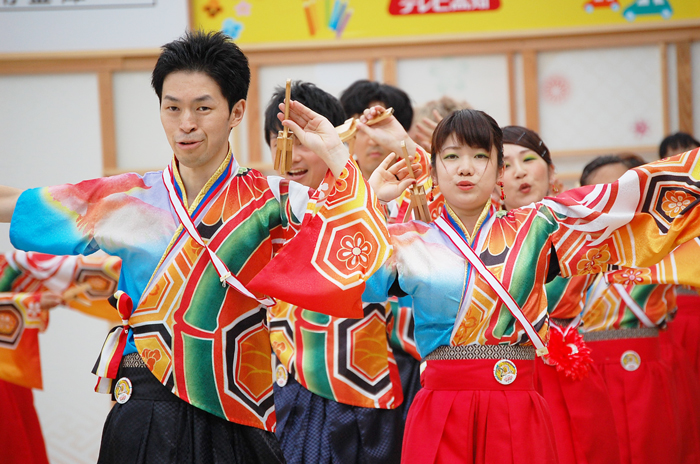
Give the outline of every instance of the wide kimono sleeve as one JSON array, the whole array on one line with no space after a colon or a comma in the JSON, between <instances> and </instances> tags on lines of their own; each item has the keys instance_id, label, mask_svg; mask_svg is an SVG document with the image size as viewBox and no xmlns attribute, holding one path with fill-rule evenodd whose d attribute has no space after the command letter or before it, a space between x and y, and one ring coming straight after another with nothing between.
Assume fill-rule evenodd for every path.
<instances>
[{"instance_id":1,"label":"wide kimono sleeve","mask_svg":"<svg viewBox=\"0 0 700 464\"><path fill-rule=\"evenodd\" d=\"M555 198L546 198L540 203L548 209L537 212L550 224L551 239L558 256L562 277L603 272L612 264L628 267L649 267L659 262L674 249L683 243L700 235L700 209L695 207L700 199L700 167L697 149L673 157L630 170L615 183L589 186L568 191Z\"/></svg>"},{"instance_id":2,"label":"wide kimono sleeve","mask_svg":"<svg viewBox=\"0 0 700 464\"><path fill-rule=\"evenodd\" d=\"M15 248L26 251L35 251L55 255L89 255L100 249L111 255L120 257L129 266L124 266L119 286L134 299L138 298L172 238L177 226L172 214L160 172L141 175L131 173L62 185L27 190L20 195L10 224L10 239Z\"/></svg>"},{"instance_id":3,"label":"wide kimono sleeve","mask_svg":"<svg viewBox=\"0 0 700 464\"><path fill-rule=\"evenodd\" d=\"M299 232L272 260L248 285L251 290L263 293L309 310L323 313L338 317L362 317L362 294L366 279L380 268L391 254L391 248L383 214L379 208L375 194L364 180L355 162L350 159L339 177L335 179L329 173L310 201Z\"/></svg>"},{"instance_id":4,"label":"wide kimono sleeve","mask_svg":"<svg viewBox=\"0 0 700 464\"><path fill-rule=\"evenodd\" d=\"M48 313L40 309L40 295L36 293L0 293L0 320L2 327L3 343L0 344L0 379L29 388L43 388L38 335L46 323L44 316Z\"/></svg>"},{"instance_id":5,"label":"wide kimono sleeve","mask_svg":"<svg viewBox=\"0 0 700 464\"><path fill-rule=\"evenodd\" d=\"M611 283L619 283L623 285L666 284L684 285L695 287L700 287L700 238L696 238L684 243L674 250L655 265L648 268L623 268L610 271L605 274L606 280Z\"/></svg>"}]
</instances>

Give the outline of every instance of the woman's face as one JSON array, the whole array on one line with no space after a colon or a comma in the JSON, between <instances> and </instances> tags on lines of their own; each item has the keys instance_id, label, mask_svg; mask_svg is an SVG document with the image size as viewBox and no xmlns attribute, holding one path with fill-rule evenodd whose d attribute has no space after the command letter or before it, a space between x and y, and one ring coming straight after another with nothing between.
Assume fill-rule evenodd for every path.
<instances>
[{"instance_id":1,"label":"woman's face","mask_svg":"<svg viewBox=\"0 0 700 464\"><path fill-rule=\"evenodd\" d=\"M553 170L539 155L527 148L512 144L504 144L504 170L503 179L505 199L505 206L507 210L518 208L541 200L549 193L550 183L550 175Z\"/></svg>"},{"instance_id":2,"label":"woman's face","mask_svg":"<svg viewBox=\"0 0 700 464\"><path fill-rule=\"evenodd\" d=\"M452 134L437 154L433 174L433 178L450 207L462 218L480 215L486 203L490 201L490 196L496 183L498 174L497 159L497 152L495 146L490 152L482 148L473 148L469 146L459 144Z\"/></svg>"}]
</instances>

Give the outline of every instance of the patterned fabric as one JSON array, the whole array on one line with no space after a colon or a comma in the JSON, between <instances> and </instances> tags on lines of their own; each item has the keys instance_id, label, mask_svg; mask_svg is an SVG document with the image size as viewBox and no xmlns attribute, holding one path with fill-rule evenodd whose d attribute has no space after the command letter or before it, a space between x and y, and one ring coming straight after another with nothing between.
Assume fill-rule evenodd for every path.
<instances>
[{"instance_id":1,"label":"patterned fabric","mask_svg":"<svg viewBox=\"0 0 700 464\"><path fill-rule=\"evenodd\" d=\"M425 361L440 360L483 359L508 359L531 360L535 360L535 350L530 346L504 345L459 345L457 346L441 346L429 354L425 357Z\"/></svg>"},{"instance_id":2,"label":"patterned fabric","mask_svg":"<svg viewBox=\"0 0 700 464\"><path fill-rule=\"evenodd\" d=\"M635 329L625 329L601 331L590 332L584 333L583 337L586 342L609 340L634 339L641 338L651 338L659 336L659 329L655 328L639 328Z\"/></svg>"},{"instance_id":3,"label":"patterned fabric","mask_svg":"<svg viewBox=\"0 0 700 464\"><path fill-rule=\"evenodd\" d=\"M30 190L20 195L11 226L11 238L17 248L68 253L87 253L99 248L124 260L119 286L137 305L129 321L134 339L122 353L138 352L156 377L180 398L214 415L245 425L271 430L275 427L269 335L266 323L266 308L234 290L223 287L204 250L185 233L170 204L161 171L144 175L128 174L69 185ZM248 289L312 309L338 315L361 314L361 295L365 276L380 266L390 253L387 233L371 191L367 187L352 160L336 180L329 174L311 199L309 189L276 177L266 178L256 171L240 168L230 153L196 198L189 204L174 160L175 187L203 239ZM289 264L287 270L268 272L262 271L278 251L276 262ZM256 286L251 280L257 273L261 284ZM329 307L328 300L338 301Z\"/></svg>"},{"instance_id":4,"label":"patterned fabric","mask_svg":"<svg viewBox=\"0 0 700 464\"><path fill-rule=\"evenodd\" d=\"M312 393L291 379L287 385L281 388L275 385L275 399L278 404L278 428L277 433L287 464L377 463L398 463L401 458L401 448L403 433L403 421L400 410L396 409L391 410L357 407L326 399Z\"/></svg>"},{"instance_id":5,"label":"patterned fabric","mask_svg":"<svg viewBox=\"0 0 700 464\"><path fill-rule=\"evenodd\" d=\"M0 293L0 379L28 388L43 388L41 369L38 334L46 324L48 319L44 316L39 305L39 293Z\"/></svg>"},{"instance_id":6,"label":"patterned fabric","mask_svg":"<svg viewBox=\"0 0 700 464\"><path fill-rule=\"evenodd\" d=\"M393 317L393 326L390 331L390 343L392 348L401 350L407 353L420 362L421 358L416 348L414 331L415 329L415 323L413 315L413 303L411 297L402 297L400 298L392 297L389 301L390 306Z\"/></svg>"},{"instance_id":7,"label":"patterned fabric","mask_svg":"<svg viewBox=\"0 0 700 464\"><path fill-rule=\"evenodd\" d=\"M620 289L605 282L605 277L600 277L592 287L587 298L586 307L582 316L583 326L582 331L587 332L602 331L620 329L633 329L645 326L624 301L620 291L626 291L632 299L654 325L661 327L665 326L669 313L676 309L676 294L674 285L633 285L629 284Z\"/></svg>"},{"instance_id":8,"label":"patterned fabric","mask_svg":"<svg viewBox=\"0 0 700 464\"><path fill-rule=\"evenodd\" d=\"M626 286L631 285L658 284L669 284L684 285L692 287L700 287L700 238L697 237L681 245L666 256L657 264L649 268L641 269L624 268L611 271L606 274L606 280L611 283L619 283Z\"/></svg>"},{"instance_id":9,"label":"patterned fabric","mask_svg":"<svg viewBox=\"0 0 700 464\"><path fill-rule=\"evenodd\" d=\"M670 197L700 198L700 169L696 150L628 171L620 180L612 184L582 187L508 213L497 213L487 205L473 233L466 231L457 218L445 210L445 218L453 223L491 271L505 286L543 338L547 335L547 297L543 290L553 247L556 252L562 275L566 277L601 272L609 263L630 267L651 266L683 242L700 234L699 212L692 202L678 212L670 207ZM412 223L389 225L394 253L381 269L368 280L364 297L365 301L384 301L397 278L401 289L413 297L418 350L424 355L443 345L494 344L514 344L529 343L522 328L481 277L475 274L458 251L433 224Z\"/></svg>"},{"instance_id":10,"label":"patterned fabric","mask_svg":"<svg viewBox=\"0 0 700 464\"><path fill-rule=\"evenodd\" d=\"M585 306L587 293L597 276L596 274L589 274L581 276L565 277L557 276L550 282L545 285L547 297L548 311L551 319L572 319L581 314Z\"/></svg>"},{"instance_id":11,"label":"patterned fabric","mask_svg":"<svg viewBox=\"0 0 700 464\"><path fill-rule=\"evenodd\" d=\"M387 335L387 318L391 327L391 313L387 304L365 304L363 318L356 319L336 318L281 302L269 310L270 338L274 352L289 374L301 385L313 393L327 399L354 406L388 409L397 407L403 400L400 378Z\"/></svg>"},{"instance_id":12,"label":"patterned fabric","mask_svg":"<svg viewBox=\"0 0 700 464\"><path fill-rule=\"evenodd\" d=\"M114 320L115 312L105 299L116 290L120 264L119 258L102 255L93 257L73 256L57 256L15 251L0 255L0 293L0 310L0 379L31 388L42 388L42 381L38 334L46 329L49 319L49 312L40 308L40 292L51 291L66 296L66 306L94 316Z\"/></svg>"},{"instance_id":13,"label":"patterned fabric","mask_svg":"<svg viewBox=\"0 0 700 464\"><path fill-rule=\"evenodd\" d=\"M316 395L345 404L370 408L396 408L402 401L402 389L392 351L393 347L404 349L417 356L413 334L412 310L409 298L403 300L404 307L391 303L364 305L363 317L356 319L344 319L332 317L280 301L268 313L271 340L276 356L298 383ZM388 215L388 220L402 222L408 210L410 192L406 191L390 209L395 215ZM429 181L430 157L419 147L413 160L421 165L422 173L417 182L424 184ZM392 347L387 343L387 330L391 335Z\"/></svg>"}]
</instances>

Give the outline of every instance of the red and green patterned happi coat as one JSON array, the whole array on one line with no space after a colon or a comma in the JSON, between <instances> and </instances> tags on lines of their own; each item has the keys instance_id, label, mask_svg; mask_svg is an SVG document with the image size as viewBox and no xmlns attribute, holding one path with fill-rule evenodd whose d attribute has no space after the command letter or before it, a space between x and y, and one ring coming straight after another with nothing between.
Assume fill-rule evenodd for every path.
<instances>
[{"instance_id":1,"label":"red and green patterned happi coat","mask_svg":"<svg viewBox=\"0 0 700 464\"><path fill-rule=\"evenodd\" d=\"M266 178L254 171L242 169L224 183L208 201L200 220L195 222L202 237L211 249L225 262L232 274L252 291L256 289L254 278L278 251L277 259L290 261L294 271L269 277L279 282L283 290L273 295L318 311L343 316L362 316L360 299L364 277L383 263L390 253L386 229L374 198L353 162L349 161L341 176L336 180L329 174L309 202L301 224L295 222L289 182L276 178ZM182 399L213 414L241 424L271 430L275 428L270 339L266 317L267 308L231 288L223 287L203 248L179 229L130 320L138 352L156 377Z\"/></svg>"}]
</instances>

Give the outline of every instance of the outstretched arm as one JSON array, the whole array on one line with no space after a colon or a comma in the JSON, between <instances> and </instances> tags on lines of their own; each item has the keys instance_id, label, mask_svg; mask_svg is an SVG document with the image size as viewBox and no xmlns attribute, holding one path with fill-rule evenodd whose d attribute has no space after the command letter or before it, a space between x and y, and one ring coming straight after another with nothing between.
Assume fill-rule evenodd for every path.
<instances>
[{"instance_id":1,"label":"outstretched arm","mask_svg":"<svg viewBox=\"0 0 700 464\"><path fill-rule=\"evenodd\" d=\"M633 268L652 266L660 261L676 247L700 235L700 209L696 207L700 202L700 182L697 171L699 149L694 150L630 170L614 183L588 186L570 190L555 198L545 198L542 202L550 211L538 211L549 216L548 223L557 229L551 236L556 250L563 276L603 272L611 264Z\"/></svg>"},{"instance_id":2,"label":"outstretched arm","mask_svg":"<svg viewBox=\"0 0 700 464\"><path fill-rule=\"evenodd\" d=\"M11 221L15 206L21 192L21 190L12 187L0 186L0 222L8 223Z\"/></svg>"}]
</instances>

